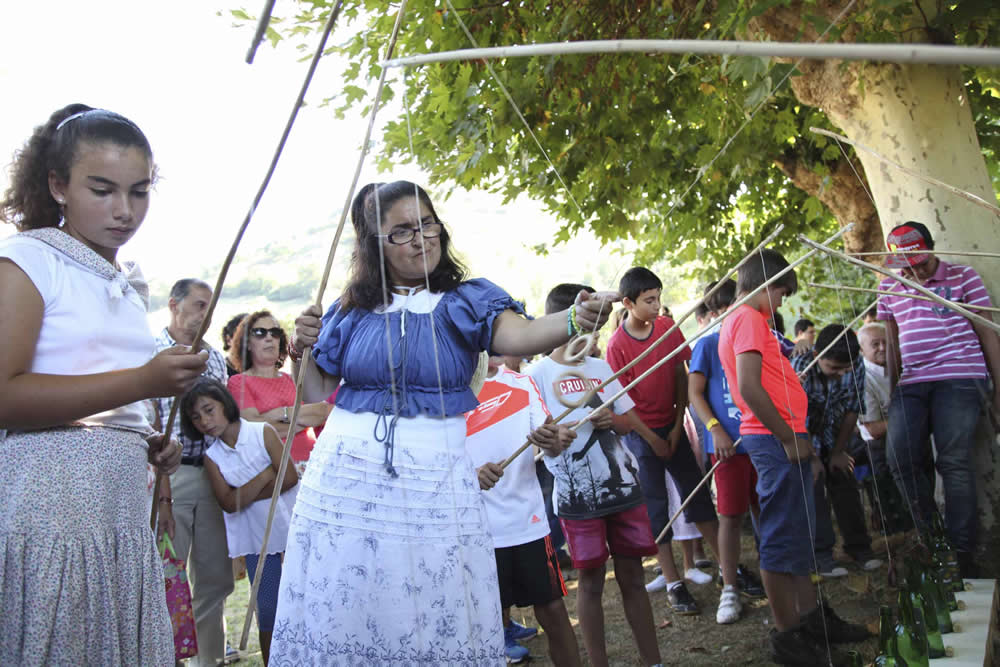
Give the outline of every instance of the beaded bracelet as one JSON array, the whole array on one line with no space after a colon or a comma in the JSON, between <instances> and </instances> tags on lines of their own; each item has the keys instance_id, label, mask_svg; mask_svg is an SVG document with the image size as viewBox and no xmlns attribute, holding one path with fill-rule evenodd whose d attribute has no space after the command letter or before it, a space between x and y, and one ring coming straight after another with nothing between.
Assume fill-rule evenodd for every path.
<instances>
[{"instance_id":1,"label":"beaded bracelet","mask_svg":"<svg viewBox=\"0 0 1000 667\"><path fill-rule=\"evenodd\" d=\"M287 348L289 357L294 361L300 361L303 355L295 346L294 343L294 337L290 337L287 343Z\"/></svg>"},{"instance_id":2,"label":"beaded bracelet","mask_svg":"<svg viewBox=\"0 0 1000 667\"><path fill-rule=\"evenodd\" d=\"M572 304L568 312L567 334L570 338L574 335L575 315L575 304Z\"/></svg>"}]
</instances>

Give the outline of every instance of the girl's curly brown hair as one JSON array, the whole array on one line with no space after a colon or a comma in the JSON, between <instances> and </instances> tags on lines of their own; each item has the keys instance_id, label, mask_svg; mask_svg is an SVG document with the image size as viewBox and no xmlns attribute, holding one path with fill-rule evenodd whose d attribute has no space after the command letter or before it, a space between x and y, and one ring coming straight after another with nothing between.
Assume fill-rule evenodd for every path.
<instances>
[{"instance_id":1,"label":"girl's curly brown hair","mask_svg":"<svg viewBox=\"0 0 1000 667\"><path fill-rule=\"evenodd\" d=\"M9 168L10 184L0 201L0 220L13 224L21 231L58 225L62 214L49 189L49 173L53 173L61 180L68 183L72 166L76 158L79 145L83 142L101 143L108 142L124 147L137 147L145 153L152 165L153 160L151 147L145 135L133 122L116 113L76 103L62 108L53 113L45 124L38 126L23 147L15 153ZM154 182L156 170L153 166Z\"/></svg>"},{"instance_id":2,"label":"girl's curly brown hair","mask_svg":"<svg viewBox=\"0 0 1000 667\"><path fill-rule=\"evenodd\" d=\"M253 366L248 343L250 332L255 326L257 321L266 317L274 319L281 331L279 338L279 354L278 359L275 363L275 369L281 369L288 355L288 339L285 330L271 312L267 310L260 310L247 315L239 324L233 334L228 357L231 365L241 374Z\"/></svg>"}]
</instances>

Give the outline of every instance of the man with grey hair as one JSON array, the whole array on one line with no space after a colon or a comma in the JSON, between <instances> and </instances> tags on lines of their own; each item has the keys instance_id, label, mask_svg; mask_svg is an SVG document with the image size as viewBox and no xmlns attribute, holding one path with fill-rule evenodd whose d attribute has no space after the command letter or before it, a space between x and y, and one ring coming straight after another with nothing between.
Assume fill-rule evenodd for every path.
<instances>
[{"instance_id":1,"label":"man with grey hair","mask_svg":"<svg viewBox=\"0 0 1000 667\"><path fill-rule=\"evenodd\" d=\"M181 442L183 449L181 467L164 483L158 500L159 530L170 533L177 556L187 561L198 644L198 655L189 662L192 666L215 665L225 658L224 600L234 589L232 566L228 553L223 513L215 497L203 466L205 442L191 440L181 433L179 413L173 422L172 435ZM191 346L206 317L213 290L208 284L198 279L187 278L175 282L169 296L170 323L156 339L157 352L178 345ZM227 378L225 361L219 351L202 342L201 349L209 352L206 370L201 377L219 381L225 386ZM162 398L153 400L159 429L169 416L174 398Z\"/></svg>"},{"instance_id":2,"label":"man with grey hair","mask_svg":"<svg viewBox=\"0 0 1000 667\"><path fill-rule=\"evenodd\" d=\"M861 439L856 439L852 448L856 459L868 458L871 468L871 477L864 481L873 507L881 507L880 518L884 521L883 530L888 535L907 530L912 527L912 520L895 484L886 460L886 439L891 388L886 371L886 356L887 334L884 324L873 322L865 325L857 332L865 370L864 395L864 412L858 417L858 431Z\"/></svg>"}]
</instances>

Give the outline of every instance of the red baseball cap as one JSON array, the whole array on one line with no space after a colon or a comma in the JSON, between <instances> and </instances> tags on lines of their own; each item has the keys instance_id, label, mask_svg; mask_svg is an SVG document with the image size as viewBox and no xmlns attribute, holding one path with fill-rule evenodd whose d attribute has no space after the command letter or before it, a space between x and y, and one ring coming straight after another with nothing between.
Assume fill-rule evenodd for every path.
<instances>
[{"instance_id":1,"label":"red baseball cap","mask_svg":"<svg viewBox=\"0 0 1000 667\"><path fill-rule=\"evenodd\" d=\"M909 221L892 229L886 238L887 247L891 252L902 251L932 250L933 246L929 231L922 223ZM920 253L916 254L909 254L887 255L885 263L886 268L906 268L918 265L926 261L932 256L928 253Z\"/></svg>"}]
</instances>

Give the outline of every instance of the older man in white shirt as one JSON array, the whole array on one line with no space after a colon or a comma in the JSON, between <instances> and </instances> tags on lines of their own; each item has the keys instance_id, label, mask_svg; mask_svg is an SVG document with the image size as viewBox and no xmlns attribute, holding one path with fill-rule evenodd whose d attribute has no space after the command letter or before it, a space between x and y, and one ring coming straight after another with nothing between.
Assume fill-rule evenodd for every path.
<instances>
[{"instance_id":1,"label":"older man in white shirt","mask_svg":"<svg viewBox=\"0 0 1000 667\"><path fill-rule=\"evenodd\" d=\"M895 484L886 461L886 438L891 387L886 371L886 356L887 334L884 325L880 323L868 323L859 330L858 337L865 367L865 391L864 412L858 417L858 430L863 441L863 453L866 454L872 469L872 476L864 482L874 508L881 506L881 519L884 523L883 532L888 535L912 528L912 520ZM855 451L856 459L861 452Z\"/></svg>"}]
</instances>

